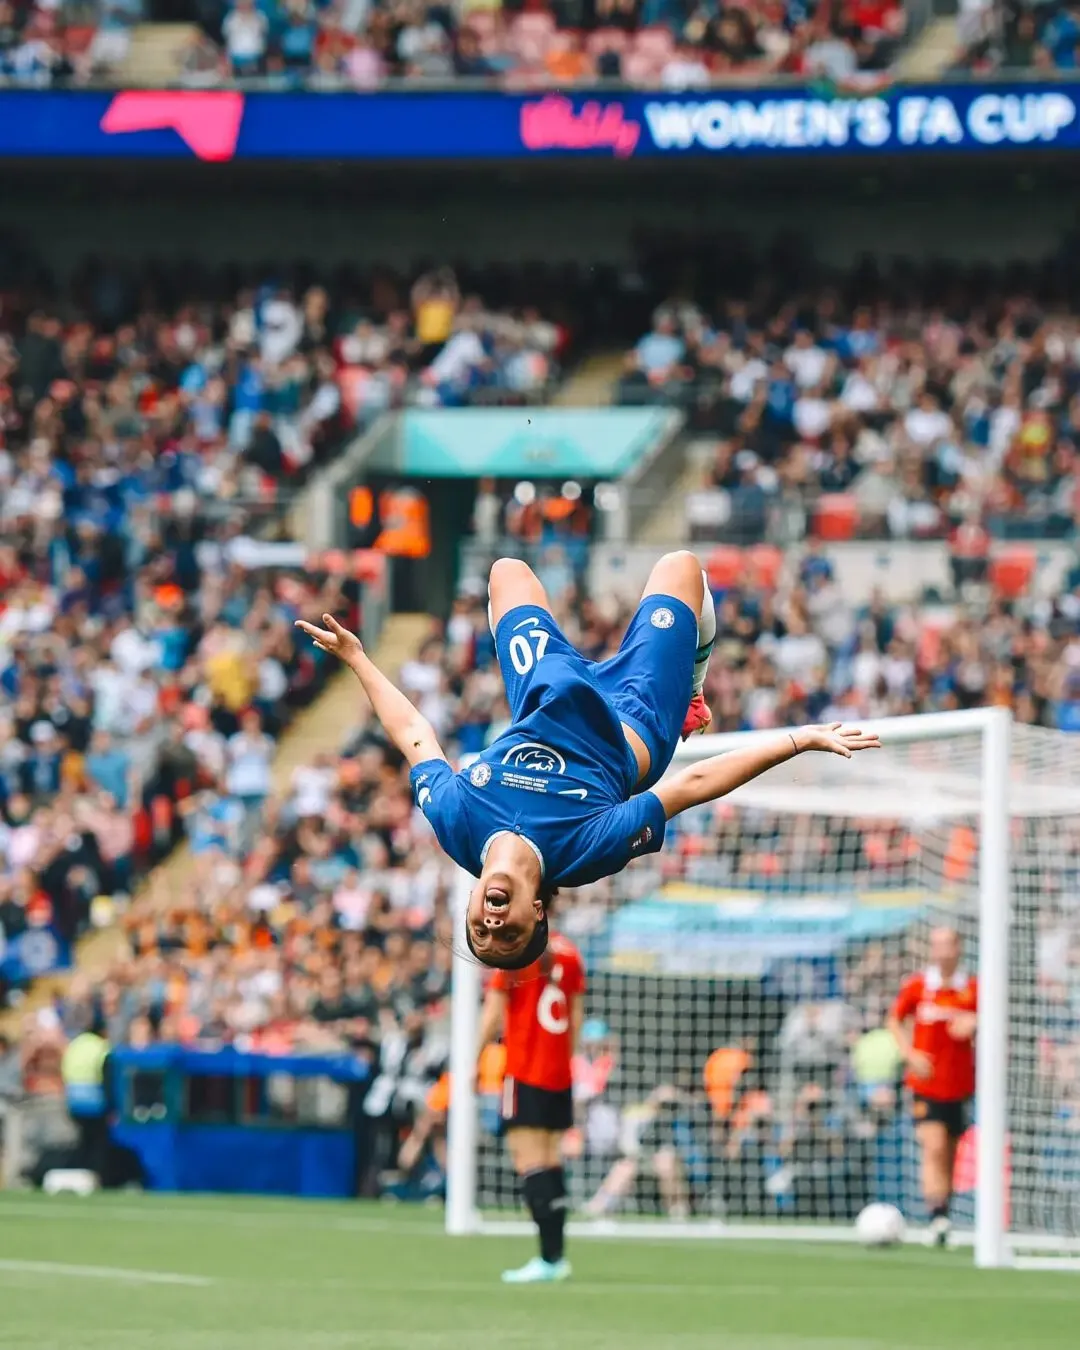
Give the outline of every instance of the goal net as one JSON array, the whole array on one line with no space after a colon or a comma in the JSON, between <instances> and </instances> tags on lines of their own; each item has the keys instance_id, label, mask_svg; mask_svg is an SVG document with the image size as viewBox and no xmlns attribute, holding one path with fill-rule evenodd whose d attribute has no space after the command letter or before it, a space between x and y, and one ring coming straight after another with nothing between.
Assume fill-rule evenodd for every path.
<instances>
[{"instance_id":1,"label":"goal net","mask_svg":"<svg viewBox=\"0 0 1080 1350\"><path fill-rule=\"evenodd\" d=\"M923 1220L912 1117L885 1017L904 977L926 964L928 934L936 923L957 927L981 984L976 1119L961 1142L955 1177L954 1221L973 1235L980 1265L1080 1256L1080 768L1071 737L1016 725L1000 709L883 720L883 750L848 761L824 755L800 756L728 797L672 821L664 851L564 900L556 926L580 946L589 972L586 1019L575 1075L576 1123L565 1145L576 1222L619 1233L843 1236L867 1202L895 1203L915 1226ZM513 1215L518 1194L498 1134L498 1098L471 1092L481 971L458 958L455 973L448 1227L463 1232ZM734 748L749 736L704 737L680 749L682 762Z\"/></svg>"}]
</instances>

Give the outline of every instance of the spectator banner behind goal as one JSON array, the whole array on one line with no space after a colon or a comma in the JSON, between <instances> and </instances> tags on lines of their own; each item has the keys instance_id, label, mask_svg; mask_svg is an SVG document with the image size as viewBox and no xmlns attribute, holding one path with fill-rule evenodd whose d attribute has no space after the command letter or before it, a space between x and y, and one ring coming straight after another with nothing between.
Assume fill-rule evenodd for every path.
<instances>
[{"instance_id":1,"label":"spectator banner behind goal","mask_svg":"<svg viewBox=\"0 0 1080 1350\"><path fill-rule=\"evenodd\" d=\"M10 91L0 92L0 156L108 157L311 160L593 158L784 155L821 156L995 151L1038 148L1080 148L1080 86L1067 82L903 86L861 91L818 91L793 86L683 93L605 92L522 94L498 92L246 93L234 90Z\"/></svg>"}]
</instances>

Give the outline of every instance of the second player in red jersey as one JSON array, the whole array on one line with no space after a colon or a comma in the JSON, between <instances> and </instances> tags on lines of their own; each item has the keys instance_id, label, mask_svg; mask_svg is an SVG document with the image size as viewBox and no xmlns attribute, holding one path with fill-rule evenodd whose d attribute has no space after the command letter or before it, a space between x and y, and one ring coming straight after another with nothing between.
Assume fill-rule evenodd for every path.
<instances>
[{"instance_id":1,"label":"second player in red jersey","mask_svg":"<svg viewBox=\"0 0 1080 1350\"><path fill-rule=\"evenodd\" d=\"M904 982L888 1022L907 1066L905 1080L912 1093L916 1132L922 1155L922 1187L931 1222L931 1233L942 1246L948 1237L953 1174L959 1141L967 1129L968 1106L975 1092L975 1057L974 1038L977 1024L978 990L976 978L960 966L961 946L958 934L951 928L936 928L931 935L931 965Z\"/></svg>"},{"instance_id":2,"label":"second player in red jersey","mask_svg":"<svg viewBox=\"0 0 1080 1350\"><path fill-rule=\"evenodd\" d=\"M497 970L488 988L505 995L506 1004L503 1028L507 1056L506 1073L510 1079L552 1092L562 1093L570 1089L574 1034L572 1015L585 991L586 981L582 959L572 942L557 934L549 943L550 960L537 962L521 973Z\"/></svg>"},{"instance_id":3,"label":"second player in red jersey","mask_svg":"<svg viewBox=\"0 0 1080 1350\"><path fill-rule=\"evenodd\" d=\"M570 1267L564 1258L566 1190L561 1151L562 1136L573 1124L572 1063L582 1022L586 981L583 960L573 943L555 934L541 959L519 972L497 970L489 985L482 1018L480 1051L501 1033L507 1054L503 1093L503 1114L508 1150L540 1238L540 1256L518 1270L504 1272L504 1282L517 1283L558 1280L568 1277Z\"/></svg>"}]
</instances>

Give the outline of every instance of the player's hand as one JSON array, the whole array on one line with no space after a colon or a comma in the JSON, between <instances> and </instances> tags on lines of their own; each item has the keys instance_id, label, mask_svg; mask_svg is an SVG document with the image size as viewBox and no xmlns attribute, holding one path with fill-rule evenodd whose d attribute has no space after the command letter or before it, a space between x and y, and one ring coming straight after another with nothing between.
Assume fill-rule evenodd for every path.
<instances>
[{"instance_id":1,"label":"player's hand","mask_svg":"<svg viewBox=\"0 0 1080 1350\"><path fill-rule=\"evenodd\" d=\"M359 638L340 624L332 615L324 613L322 617L325 628L321 628L302 620L296 620L295 625L307 634L320 649L336 656L347 664L351 664L362 652L363 648Z\"/></svg>"},{"instance_id":2,"label":"player's hand","mask_svg":"<svg viewBox=\"0 0 1080 1350\"><path fill-rule=\"evenodd\" d=\"M929 1079L933 1073L933 1063L931 1057L922 1051L912 1049L907 1056L907 1065L914 1076L920 1079Z\"/></svg>"},{"instance_id":3,"label":"player's hand","mask_svg":"<svg viewBox=\"0 0 1080 1350\"><path fill-rule=\"evenodd\" d=\"M880 741L877 733L866 733L856 728L846 727L841 722L806 727L796 730L792 735L799 752L814 751L833 753L848 758L857 751L880 748Z\"/></svg>"},{"instance_id":4,"label":"player's hand","mask_svg":"<svg viewBox=\"0 0 1080 1350\"><path fill-rule=\"evenodd\" d=\"M977 1017L975 1013L962 1011L956 1011L950 1019L946 1029L949 1036L953 1039L959 1041L967 1041L974 1037L977 1027Z\"/></svg>"}]
</instances>

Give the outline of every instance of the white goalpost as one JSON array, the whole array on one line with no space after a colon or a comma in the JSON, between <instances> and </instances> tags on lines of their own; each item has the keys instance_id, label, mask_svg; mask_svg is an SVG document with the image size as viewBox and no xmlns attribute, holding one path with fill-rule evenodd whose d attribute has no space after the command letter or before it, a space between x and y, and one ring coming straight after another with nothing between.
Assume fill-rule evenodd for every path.
<instances>
[{"instance_id":1,"label":"white goalpost","mask_svg":"<svg viewBox=\"0 0 1080 1350\"><path fill-rule=\"evenodd\" d=\"M857 1210L876 1198L897 1204L916 1225L922 1217L911 1118L882 1021L902 977L920 967L929 926L946 921L960 930L980 981L975 1124L961 1143L955 1220L979 1267L1080 1265L1080 765L1069 736L1014 724L1007 709L980 708L876 721L883 749L848 761L825 755L802 755L732 794L672 822L664 851L564 901L558 926L582 947L589 971L585 1058L567 1164L577 1219L570 1232L626 1236L850 1239ZM474 1083L482 972L454 942L446 1226L450 1234L517 1230L515 1189L496 1133L492 1101L477 1097ZM768 732L701 736L679 747L675 765L742 747ZM461 873L455 919L464 914L470 878Z\"/></svg>"}]
</instances>

